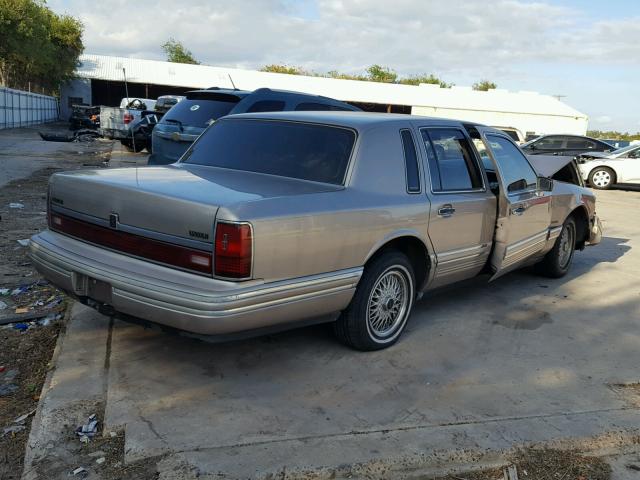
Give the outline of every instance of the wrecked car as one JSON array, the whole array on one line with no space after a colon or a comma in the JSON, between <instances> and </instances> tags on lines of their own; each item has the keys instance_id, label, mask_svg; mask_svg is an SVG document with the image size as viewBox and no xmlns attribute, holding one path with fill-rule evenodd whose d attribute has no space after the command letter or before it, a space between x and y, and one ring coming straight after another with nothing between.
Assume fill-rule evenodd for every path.
<instances>
[{"instance_id":1,"label":"wrecked car","mask_svg":"<svg viewBox=\"0 0 640 480\"><path fill-rule=\"evenodd\" d=\"M568 273L575 251L600 241L601 233L593 191L576 184L539 175L509 135L492 128L450 120L411 116L347 112L279 112L232 115L218 120L200 136L178 163L166 166L65 172L50 177L47 230L32 236L29 253L38 270L55 285L107 312L118 312L196 334L224 336L245 332L257 333L320 322L333 322L336 337L358 350L377 350L394 344L404 330L415 301L433 289L485 273L492 279L531 263L540 274L558 278Z\"/></svg>"}]
</instances>

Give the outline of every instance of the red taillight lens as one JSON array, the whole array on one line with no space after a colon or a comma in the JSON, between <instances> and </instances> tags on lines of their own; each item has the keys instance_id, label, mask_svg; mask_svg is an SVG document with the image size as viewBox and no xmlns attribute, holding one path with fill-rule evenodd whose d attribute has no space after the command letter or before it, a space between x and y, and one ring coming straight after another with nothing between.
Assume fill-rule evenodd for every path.
<instances>
[{"instance_id":1,"label":"red taillight lens","mask_svg":"<svg viewBox=\"0 0 640 480\"><path fill-rule=\"evenodd\" d=\"M252 257L252 232L250 224L240 224L219 222L216 227L215 240L215 247L214 268L216 276L229 278L242 279L247 278L251 276Z\"/></svg>"},{"instance_id":2,"label":"red taillight lens","mask_svg":"<svg viewBox=\"0 0 640 480\"><path fill-rule=\"evenodd\" d=\"M199 250L144 237L125 232L104 227L53 212L50 215L50 229L108 248L179 268L211 276L212 268L212 255L210 251Z\"/></svg>"},{"instance_id":3,"label":"red taillight lens","mask_svg":"<svg viewBox=\"0 0 640 480\"><path fill-rule=\"evenodd\" d=\"M132 114L127 112L127 113L124 114L123 119L125 125L128 124L133 121L134 118Z\"/></svg>"}]
</instances>

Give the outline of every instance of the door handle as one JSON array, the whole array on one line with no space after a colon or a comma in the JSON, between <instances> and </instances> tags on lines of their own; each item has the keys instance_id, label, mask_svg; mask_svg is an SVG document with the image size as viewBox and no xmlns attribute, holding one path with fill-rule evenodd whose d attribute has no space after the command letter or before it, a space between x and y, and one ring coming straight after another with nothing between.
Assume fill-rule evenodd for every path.
<instances>
[{"instance_id":1,"label":"door handle","mask_svg":"<svg viewBox=\"0 0 640 480\"><path fill-rule=\"evenodd\" d=\"M444 217L448 217L452 216L455 212L455 208L450 204L446 204L439 208L437 212L438 215Z\"/></svg>"},{"instance_id":2,"label":"door handle","mask_svg":"<svg viewBox=\"0 0 640 480\"><path fill-rule=\"evenodd\" d=\"M524 205L520 205L511 209L511 213L515 215L521 215L526 211L526 207Z\"/></svg>"}]
</instances>

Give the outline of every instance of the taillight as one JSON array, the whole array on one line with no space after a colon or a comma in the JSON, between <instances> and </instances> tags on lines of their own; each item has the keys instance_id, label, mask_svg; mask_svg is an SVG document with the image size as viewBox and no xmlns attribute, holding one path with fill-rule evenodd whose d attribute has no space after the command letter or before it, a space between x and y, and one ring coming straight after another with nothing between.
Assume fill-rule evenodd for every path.
<instances>
[{"instance_id":1,"label":"taillight","mask_svg":"<svg viewBox=\"0 0 640 480\"><path fill-rule=\"evenodd\" d=\"M195 249L140 236L126 232L97 225L60 214L53 211L50 215L50 229L108 248L179 268L211 276L212 268L212 253L208 251Z\"/></svg>"},{"instance_id":2,"label":"taillight","mask_svg":"<svg viewBox=\"0 0 640 480\"><path fill-rule=\"evenodd\" d=\"M216 227L215 238L215 244L214 267L215 275L221 277L239 279L245 279L251 277L252 257L252 230L250 225L245 223L236 223L218 222Z\"/></svg>"},{"instance_id":3,"label":"taillight","mask_svg":"<svg viewBox=\"0 0 640 480\"><path fill-rule=\"evenodd\" d=\"M134 117L131 113L128 112L124 114L123 119L125 125L126 125L133 121Z\"/></svg>"}]
</instances>

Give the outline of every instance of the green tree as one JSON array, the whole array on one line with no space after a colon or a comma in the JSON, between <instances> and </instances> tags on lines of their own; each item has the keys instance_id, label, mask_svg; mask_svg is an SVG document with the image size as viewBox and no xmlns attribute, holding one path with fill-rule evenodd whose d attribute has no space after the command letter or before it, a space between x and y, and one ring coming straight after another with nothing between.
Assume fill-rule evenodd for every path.
<instances>
[{"instance_id":1,"label":"green tree","mask_svg":"<svg viewBox=\"0 0 640 480\"><path fill-rule=\"evenodd\" d=\"M487 91L491 89L495 89L497 88L497 84L488 80L482 80L478 82L477 82L472 85L472 89L478 91Z\"/></svg>"},{"instance_id":2,"label":"green tree","mask_svg":"<svg viewBox=\"0 0 640 480\"><path fill-rule=\"evenodd\" d=\"M628 132L610 131L591 130L587 132L587 136L599 139L603 139L624 140L629 141L640 140L640 132L637 132L634 134Z\"/></svg>"},{"instance_id":3,"label":"green tree","mask_svg":"<svg viewBox=\"0 0 640 480\"><path fill-rule=\"evenodd\" d=\"M367 69L368 80L376 82L387 83L396 83L398 78L397 73L387 67L379 66L381 65L374 64Z\"/></svg>"},{"instance_id":4,"label":"green tree","mask_svg":"<svg viewBox=\"0 0 640 480\"><path fill-rule=\"evenodd\" d=\"M303 70L299 67L285 65L275 64L270 64L262 67L259 71L265 72L286 74L295 75L308 75L308 73Z\"/></svg>"},{"instance_id":5,"label":"green tree","mask_svg":"<svg viewBox=\"0 0 640 480\"><path fill-rule=\"evenodd\" d=\"M298 67L281 64L270 64L262 67L259 71L296 75L302 75L351 80L412 85L419 85L420 83L435 84L439 85L443 88L450 88L454 84L446 82L432 74L426 74L400 78L396 72L388 67L375 64L368 67L365 74L349 74L340 72L336 70L332 70L326 73L322 73L310 72Z\"/></svg>"},{"instance_id":6,"label":"green tree","mask_svg":"<svg viewBox=\"0 0 640 480\"><path fill-rule=\"evenodd\" d=\"M193 57L192 52L185 47L181 42L176 40L173 38L168 38L170 39L161 46L167 56L167 61L175 63L192 64L200 65L200 62Z\"/></svg>"},{"instance_id":7,"label":"green tree","mask_svg":"<svg viewBox=\"0 0 640 480\"><path fill-rule=\"evenodd\" d=\"M399 82L401 84L411 85L428 84L434 84L438 85L442 88L450 88L455 84L446 82L432 74L428 75L424 74L422 75L412 76L400 79Z\"/></svg>"},{"instance_id":8,"label":"green tree","mask_svg":"<svg viewBox=\"0 0 640 480\"><path fill-rule=\"evenodd\" d=\"M82 41L83 26L79 20L69 15L57 15L47 7L43 0L0 0L0 83L7 86L23 89L41 90L47 93L57 93L59 85L73 77L80 55L84 49Z\"/></svg>"}]
</instances>

